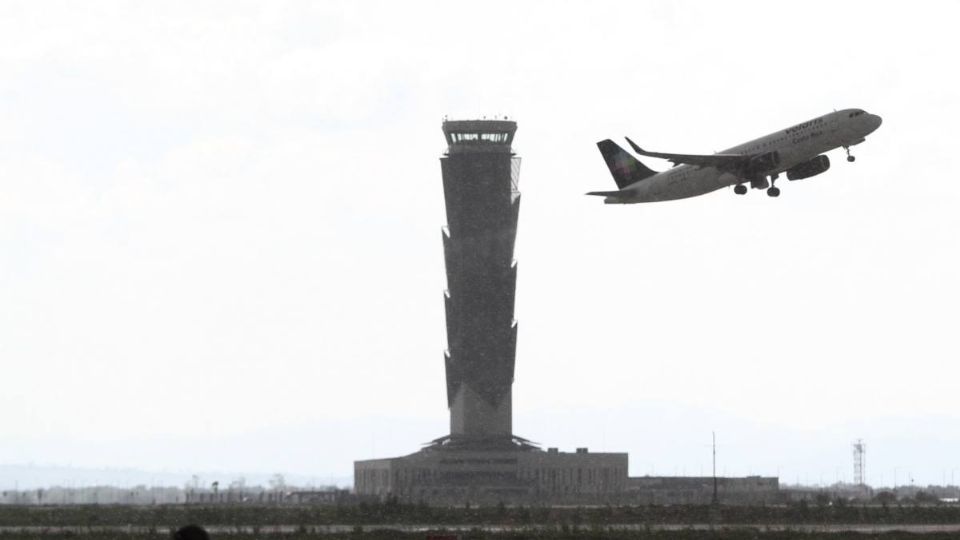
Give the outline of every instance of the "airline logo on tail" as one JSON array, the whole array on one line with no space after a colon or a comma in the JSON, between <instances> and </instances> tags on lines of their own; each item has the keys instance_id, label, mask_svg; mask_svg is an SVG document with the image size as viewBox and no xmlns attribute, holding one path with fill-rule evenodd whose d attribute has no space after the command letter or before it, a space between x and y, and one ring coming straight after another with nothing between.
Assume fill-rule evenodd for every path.
<instances>
[{"instance_id":1,"label":"airline logo on tail","mask_svg":"<svg viewBox=\"0 0 960 540\"><path fill-rule=\"evenodd\" d=\"M612 141L607 139L596 144L617 184L618 188L622 189L632 184L654 175L657 173L651 170Z\"/></svg>"},{"instance_id":2,"label":"airline logo on tail","mask_svg":"<svg viewBox=\"0 0 960 540\"><path fill-rule=\"evenodd\" d=\"M630 178L634 176L634 174L639 173L639 169L635 165L636 161L632 162L626 154L619 153L614 157L614 162L611 168L612 171L619 176Z\"/></svg>"}]
</instances>

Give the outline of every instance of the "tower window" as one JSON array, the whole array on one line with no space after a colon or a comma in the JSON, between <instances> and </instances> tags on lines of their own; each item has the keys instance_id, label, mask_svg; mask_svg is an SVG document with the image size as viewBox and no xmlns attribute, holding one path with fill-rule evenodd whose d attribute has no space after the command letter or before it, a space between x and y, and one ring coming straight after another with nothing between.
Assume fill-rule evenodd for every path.
<instances>
[{"instance_id":1,"label":"tower window","mask_svg":"<svg viewBox=\"0 0 960 540\"><path fill-rule=\"evenodd\" d=\"M501 132L493 133L460 133L457 132L449 134L453 143L470 142L477 142L501 144L507 143L509 137L508 133Z\"/></svg>"}]
</instances>

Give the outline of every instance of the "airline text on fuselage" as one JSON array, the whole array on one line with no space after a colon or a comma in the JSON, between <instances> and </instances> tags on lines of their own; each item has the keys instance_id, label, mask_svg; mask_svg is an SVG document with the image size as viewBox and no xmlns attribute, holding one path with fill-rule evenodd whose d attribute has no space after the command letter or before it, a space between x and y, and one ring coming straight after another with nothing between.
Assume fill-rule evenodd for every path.
<instances>
[{"instance_id":1,"label":"airline text on fuselage","mask_svg":"<svg viewBox=\"0 0 960 540\"><path fill-rule=\"evenodd\" d=\"M785 130L785 134L789 135L796 132L818 124L823 123L823 118L821 117L792 127Z\"/></svg>"}]
</instances>

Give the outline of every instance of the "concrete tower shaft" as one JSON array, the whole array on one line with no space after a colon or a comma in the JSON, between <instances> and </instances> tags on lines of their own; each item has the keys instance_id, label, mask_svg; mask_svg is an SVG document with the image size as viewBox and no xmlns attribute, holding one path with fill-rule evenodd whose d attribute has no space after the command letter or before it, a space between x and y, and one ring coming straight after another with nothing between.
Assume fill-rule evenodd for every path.
<instances>
[{"instance_id":1,"label":"concrete tower shaft","mask_svg":"<svg viewBox=\"0 0 960 540\"><path fill-rule=\"evenodd\" d=\"M512 414L511 391L514 373L517 327L513 317L517 270L513 257L519 209L519 193L517 189L520 159L512 153L511 145L516 129L516 122L497 120L447 121L442 126L449 147L441 162L447 219L443 237L447 282L445 298L448 349L445 355L448 405L451 413L451 437L478 439L512 436Z\"/></svg>"}]
</instances>

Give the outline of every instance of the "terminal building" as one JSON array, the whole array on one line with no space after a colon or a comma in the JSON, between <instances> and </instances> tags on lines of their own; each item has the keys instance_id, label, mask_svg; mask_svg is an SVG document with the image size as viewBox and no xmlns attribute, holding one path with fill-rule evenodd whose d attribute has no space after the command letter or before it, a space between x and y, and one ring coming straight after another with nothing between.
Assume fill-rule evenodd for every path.
<instances>
[{"instance_id":1,"label":"terminal building","mask_svg":"<svg viewBox=\"0 0 960 540\"><path fill-rule=\"evenodd\" d=\"M514 253L520 202L519 183L520 158L511 149L517 126L514 121L502 120L445 121L442 127L448 149L440 159L447 220L442 236L447 282L444 298L446 315L447 347L444 356L447 404L450 414L449 434L436 439L419 451L402 457L355 461L354 491L359 497L396 497L403 501L440 504L497 503L589 504L625 501L640 484L628 480L628 455L624 453L597 453L581 447L573 452L561 452L554 448L543 449L512 432L512 396L518 327L514 315L517 268Z\"/></svg>"}]
</instances>

